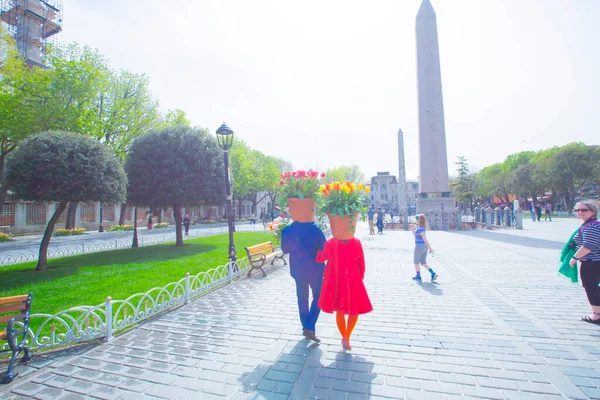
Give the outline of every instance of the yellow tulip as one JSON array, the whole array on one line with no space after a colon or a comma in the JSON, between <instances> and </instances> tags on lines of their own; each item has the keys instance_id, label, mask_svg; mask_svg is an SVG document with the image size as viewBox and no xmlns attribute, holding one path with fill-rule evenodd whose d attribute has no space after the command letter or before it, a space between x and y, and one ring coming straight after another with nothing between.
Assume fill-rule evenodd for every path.
<instances>
[{"instance_id":1,"label":"yellow tulip","mask_svg":"<svg viewBox=\"0 0 600 400\"><path fill-rule=\"evenodd\" d=\"M358 186L358 190L362 191L364 188L364 184L360 183Z\"/></svg>"},{"instance_id":2,"label":"yellow tulip","mask_svg":"<svg viewBox=\"0 0 600 400\"><path fill-rule=\"evenodd\" d=\"M369 193L370 191L370 187L366 186L368 187L365 187L364 191L365 193Z\"/></svg>"},{"instance_id":3,"label":"yellow tulip","mask_svg":"<svg viewBox=\"0 0 600 400\"><path fill-rule=\"evenodd\" d=\"M320 185L319 192L322 193L326 190L325 185Z\"/></svg>"}]
</instances>

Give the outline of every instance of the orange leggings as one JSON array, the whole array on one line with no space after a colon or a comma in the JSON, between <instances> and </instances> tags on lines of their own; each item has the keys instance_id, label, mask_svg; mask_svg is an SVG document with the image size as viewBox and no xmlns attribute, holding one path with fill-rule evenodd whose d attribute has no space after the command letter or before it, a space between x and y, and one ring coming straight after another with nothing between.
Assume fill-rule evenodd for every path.
<instances>
[{"instance_id":1,"label":"orange leggings","mask_svg":"<svg viewBox=\"0 0 600 400\"><path fill-rule=\"evenodd\" d=\"M345 314L338 312L336 314L336 321L338 329L342 336L342 338L349 340L350 337L353 330L356 325L358 319L358 315L349 315L346 324Z\"/></svg>"}]
</instances>

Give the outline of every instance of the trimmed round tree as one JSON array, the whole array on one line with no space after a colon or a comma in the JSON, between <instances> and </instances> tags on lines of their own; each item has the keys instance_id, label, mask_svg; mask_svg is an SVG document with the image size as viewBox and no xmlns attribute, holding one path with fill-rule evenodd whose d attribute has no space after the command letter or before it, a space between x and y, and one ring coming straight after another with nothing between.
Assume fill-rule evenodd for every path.
<instances>
[{"instance_id":1,"label":"trimmed round tree","mask_svg":"<svg viewBox=\"0 0 600 400\"><path fill-rule=\"evenodd\" d=\"M204 204L223 204L225 200L225 180L222 151L218 146L217 141L206 130L181 125L158 130L154 130L140 136L131 144L125 168L129 179L128 194L128 201L136 205L163 209L173 207L176 228L176 247L183 246L181 207L189 207Z\"/></svg>"},{"instance_id":2,"label":"trimmed round tree","mask_svg":"<svg viewBox=\"0 0 600 400\"><path fill-rule=\"evenodd\" d=\"M104 145L90 137L75 133L61 132L47 132L32 137L23 142L8 158L6 164L6 182L12 198L37 201L58 202L56 209L49 221L42 239L36 271L46 270L47 250L56 222L70 201L83 202L100 201L110 203L118 203L124 201L126 196L127 179L121 161Z\"/></svg>"}]
</instances>

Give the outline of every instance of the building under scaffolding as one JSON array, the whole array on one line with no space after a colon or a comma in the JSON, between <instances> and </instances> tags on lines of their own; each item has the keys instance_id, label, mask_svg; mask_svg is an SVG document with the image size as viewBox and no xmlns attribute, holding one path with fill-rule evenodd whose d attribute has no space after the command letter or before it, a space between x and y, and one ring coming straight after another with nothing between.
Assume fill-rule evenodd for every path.
<instances>
[{"instance_id":1,"label":"building under scaffolding","mask_svg":"<svg viewBox=\"0 0 600 400\"><path fill-rule=\"evenodd\" d=\"M62 0L0 0L0 19L16 42L17 48L19 52L26 60L29 65L36 66L43 66L43 57L46 51L46 47L52 39L52 36L58 33L62 30Z\"/></svg>"}]
</instances>

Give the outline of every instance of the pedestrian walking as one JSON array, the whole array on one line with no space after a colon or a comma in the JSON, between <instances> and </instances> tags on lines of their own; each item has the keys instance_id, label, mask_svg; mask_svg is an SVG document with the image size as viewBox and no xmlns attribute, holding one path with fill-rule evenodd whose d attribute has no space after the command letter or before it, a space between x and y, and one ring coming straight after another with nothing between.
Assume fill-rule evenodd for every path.
<instances>
[{"instance_id":1,"label":"pedestrian walking","mask_svg":"<svg viewBox=\"0 0 600 400\"><path fill-rule=\"evenodd\" d=\"M532 221L535 222L536 222L536 210L533 202L531 202L529 207L531 215Z\"/></svg>"},{"instance_id":2,"label":"pedestrian walking","mask_svg":"<svg viewBox=\"0 0 600 400\"><path fill-rule=\"evenodd\" d=\"M542 208L540 203L537 203L535 206L536 217L537 217L538 222L541 222Z\"/></svg>"},{"instance_id":3,"label":"pedestrian walking","mask_svg":"<svg viewBox=\"0 0 600 400\"><path fill-rule=\"evenodd\" d=\"M362 245L358 239L340 240L333 238L327 241L322 251L317 254L317 261L326 263L323 282L323 286L319 300L319 306L324 312L332 314L336 312L336 323L342 338L342 346L344 350L351 350L350 337L360 315L371 312L373 308L369 298L363 281L365 274L365 260Z\"/></svg>"},{"instance_id":4,"label":"pedestrian walking","mask_svg":"<svg viewBox=\"0 0 600 400\"><path fill-rule=\"evenodd\" d=\"M577 250L570 261L570 266L576 268L579 260L581 281L592 309L592 313L583 317L582 320L589 323L600 324L600 221L597 220L598 204L592 200L585 200L577 203L573 210L576 214L583 222L573 239L577 246Z\"/></svg>"},{"instance_id":5,"label":"pedestrian walking","mask_svg":"<svg viewBox=\"0 0 600 400\"><path fill-rule=\"evenodd\" d=\"M153 226L152 214L150 213L148 217L148 224L147 226L148 230L152 230Z\"/></svg>"},{"instance_id":6,"label":"pedestrian walking","mask_svg":"<svg viewBox=\"0 0 600 400\"><path fill-rule=\"evenodd\" d=\"M384 213L381 208L378 208L377 215L377 224L378 234L382 234L383 233L383 229Z\"/></svg>"},{"instance_id":7,"label":"pedestrian walking","mask_svg":"<svg viewBox=\"0 0 600 400\"><path fill-rule=\"evenodd\" d=\"M369 229L369 234L375 234L374 223L374 216L375 212L373 206L371 205L368 210L367 212Z\"/></svg>"},{"instance_id":8,"label":"pedestrian walking","mask_svg":"<svg viewBox=\"0 0 600 400\"><path fill-rule=\"evenodd\" d=\"M552 206L550 202L547 202L545 205L544 209L545 215L545 221L548 221L552 222L551 214L552 212Z\"/></svg>"},{"instance_id":9,"label":"pedestrian walking","mask_svg":"<svg viewBox=\"0 0 600 400\"><path fill-rule=\"evenodd\" d=\"M325 264L316 260L318 251L325 245L326 239L320 228L313 222L294 222L282 230L281 239L281 248L284 254L289 254L290 272L295 281L299 315L305 337L319 343L320 339L316 335L316 324L321 310L318 305L321 289ZM312 301L309 307L309 288L312 292Z\"/></svg>"},{"instance_id":10,"label":"pedestrian walking","mask_svg":"<svg viewBox=\"0 0 600 400\"><path fill-rule=\"evenodd\" d=\"M420 272L420 266L421 266L430 272L432 282L437 280L438 275L427 263L427 255L429 251L433 257L434 251L430 244L426 235L426 230L428 226L426 217L422 214L418 214L416 217L416 225L411 223L410 229L415 238L415 247L413 260L416 274L412 279L420 282L422 280Z\"/></svg>"},{"instance_id":11,"label":"pedestrian walking","mask_svg":"<svg viewBox=\"0 0 600 400\"><path fill-rule=\"evenodd\" d=\"M189 215L190 214L185 214L185 216L182 222L185 229L185 234L186 236L189 235L190 222L191 222Z\"/></svg>"}]
</instances>

